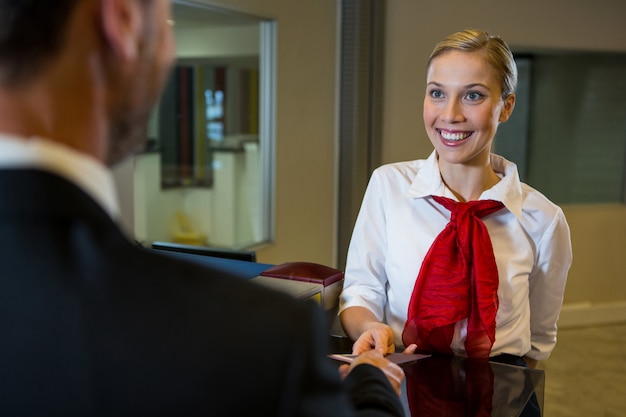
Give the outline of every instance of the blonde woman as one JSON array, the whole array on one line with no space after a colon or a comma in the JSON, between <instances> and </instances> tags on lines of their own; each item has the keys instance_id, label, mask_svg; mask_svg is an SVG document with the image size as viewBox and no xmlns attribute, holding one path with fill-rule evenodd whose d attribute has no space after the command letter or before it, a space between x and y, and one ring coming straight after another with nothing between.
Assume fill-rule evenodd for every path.
<instances>
[{"instance_id":1,"label":"blonde woman","mask_svg":"<svg viewBox=\"0 0 626 417\"><path fill-rule=\"evenodd\" d=\"M428 61L423 116L426 130L434 149L427 159L388 164L377 169L372 175L355 225L347 259L344 290L341 297L340 318L345 331L354 340L353 353L375 349L385 353L395 349L481 358L503 358L508 362L534 367L538 361L548 358L556 343L557 321L562 304L567 275L572 259L569 228L562 210L538 191L520 181L516 165L490 151L499 124L507 121L514 109L517 72L512 53L504 41L483 31L465 30L448 36L436 46Z\"/></svg>"}]
</instances>

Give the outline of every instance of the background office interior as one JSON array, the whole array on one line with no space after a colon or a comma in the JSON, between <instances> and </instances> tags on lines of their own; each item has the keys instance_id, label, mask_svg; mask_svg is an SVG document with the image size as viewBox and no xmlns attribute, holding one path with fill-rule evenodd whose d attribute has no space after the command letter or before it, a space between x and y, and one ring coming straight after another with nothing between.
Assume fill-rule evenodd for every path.
<instances>
[{"instance_id":1,"label":"background office interior","mask_svg":"<svg viewBox=\"0 0 626 417\"><path fill-rule=\"evenodd\" d=\"M259 262L272 264L301 260L336 266L338 262L338 128L338 82L340 1L336 0L297 1L289 0L222 0L218 2L198 1L276 20L276 95L274 225L272 242L256 249ZM427 157L432 148L424 131L421 117L426 60L435 43L449 33L469 27L483 28L501 36L516 50L626 53L626 28L623 24L626 6L622 0L530 0L523 2L495 2L486 0L426 2L403 0L387 0L385 4L382 85L380 163ZM626 205L617 202L562 204L571 227L574 256L560 325L564 327L590 324L626 321L626 255ZM602 125L576 140L601 140ZM556 155L567 150L568 143L550 150ZM121 187L122 205L127 204L125 190ZM572 123L581 116L572 112ZM623 79L615 79L608 82L623 83ZM579 87L572 85L572 95Z\"/></svg>"}]
</instances>

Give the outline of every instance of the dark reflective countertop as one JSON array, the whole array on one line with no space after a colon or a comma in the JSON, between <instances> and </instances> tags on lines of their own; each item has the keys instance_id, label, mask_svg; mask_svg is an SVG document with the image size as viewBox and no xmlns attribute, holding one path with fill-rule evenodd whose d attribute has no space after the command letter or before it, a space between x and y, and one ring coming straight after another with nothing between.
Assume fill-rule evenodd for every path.
<instances>
[{"instance_id":1,"label":"dark reflective countertop","mask_svg":"<svg viewBox=\"0 0 626 417\"><path fill-rule=\"evenodd\" d=\"M432 356L403 366L406 377L403 386L402 400L408 417L459 417L492 416L496 417L513 416L538 417L542 416L544 381L544 372L523 367L492 362L455 357L439 356Z\"/></svg>"},{"instance_id":2,"label":"dark reflective countertop","mask_svg":"<svg viewBox=\"0 0 626 417\"><path fill-rule=\"evenodd\" d=\"M420 360L402 365L406 377L403 383L401 399L407 416L416 417L512 417L516 416L531 417L542 417L545 378L544 371L531 369L524 367L488 361L446 356L431 356ZM332 338L331 347L336 353L345 353L350 351L351 342Z\"/></svg>"}]
</instances>

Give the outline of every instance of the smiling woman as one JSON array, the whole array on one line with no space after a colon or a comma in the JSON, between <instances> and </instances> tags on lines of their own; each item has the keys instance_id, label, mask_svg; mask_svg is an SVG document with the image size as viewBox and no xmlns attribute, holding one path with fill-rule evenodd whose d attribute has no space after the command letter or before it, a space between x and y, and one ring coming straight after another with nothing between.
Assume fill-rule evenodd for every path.
<instances>
[{"instance_id":1,"label":"smiling woman","mask_svg":"<svg viewBox=\"0 0 626 417\"><path fill-rule=\"evenodd\" d=\"M434 150L427 159L387 164L375 170L365 193L349 247L340 310L341 321L346 332L355 341L353 354L372 349L439 353L474 358L494 358L507 354L530 366L549 356L556 342L556 327L572 257L569 228L561 209L536 190L520 181L515 164L489 151L498 127L511 116L515 102L516 71L512 53L502 39L482 31L469 30L450 35L437 45L428 64L424 105L424 124Z\"/></svg>"},{"instance_id":2,"label":"smiling woman","mask_svg":"<svg viewBox=\"0 0 626 417\"><path fill-rule=\"evenodd\" d=\"M177 46L176 63L162 98L150 120L147 151L136 157L132 165L118 168L118 186L121 190L123 221L136 240L148 246L155 241L244 249L270 240L272 236L272 183L274 138L273 91L275 22L249 15L189 1L176 1L173 5L171 22Z\"/></svg>"}]
</instances>

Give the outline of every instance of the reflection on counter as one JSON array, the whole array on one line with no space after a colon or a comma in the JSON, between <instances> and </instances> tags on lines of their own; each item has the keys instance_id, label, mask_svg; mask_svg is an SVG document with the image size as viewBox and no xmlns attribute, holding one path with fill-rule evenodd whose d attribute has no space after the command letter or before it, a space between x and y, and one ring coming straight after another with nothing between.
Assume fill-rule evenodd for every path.
<instances>
[{"instance_id":1,"label":"reflection on counter","mask_svg":"<svg viewBox=\"0 0 626 417\"><path fill-rule=\"evenodd\" d=\"M406 377L402 395L406 410L411 417L466 417L491 416L495 417L510 416L541 417L543 405L543 392L545 381L544 372L506 364L446 356L433 356L413 363L404 367Z\"/></svg>"}]
</instances>

